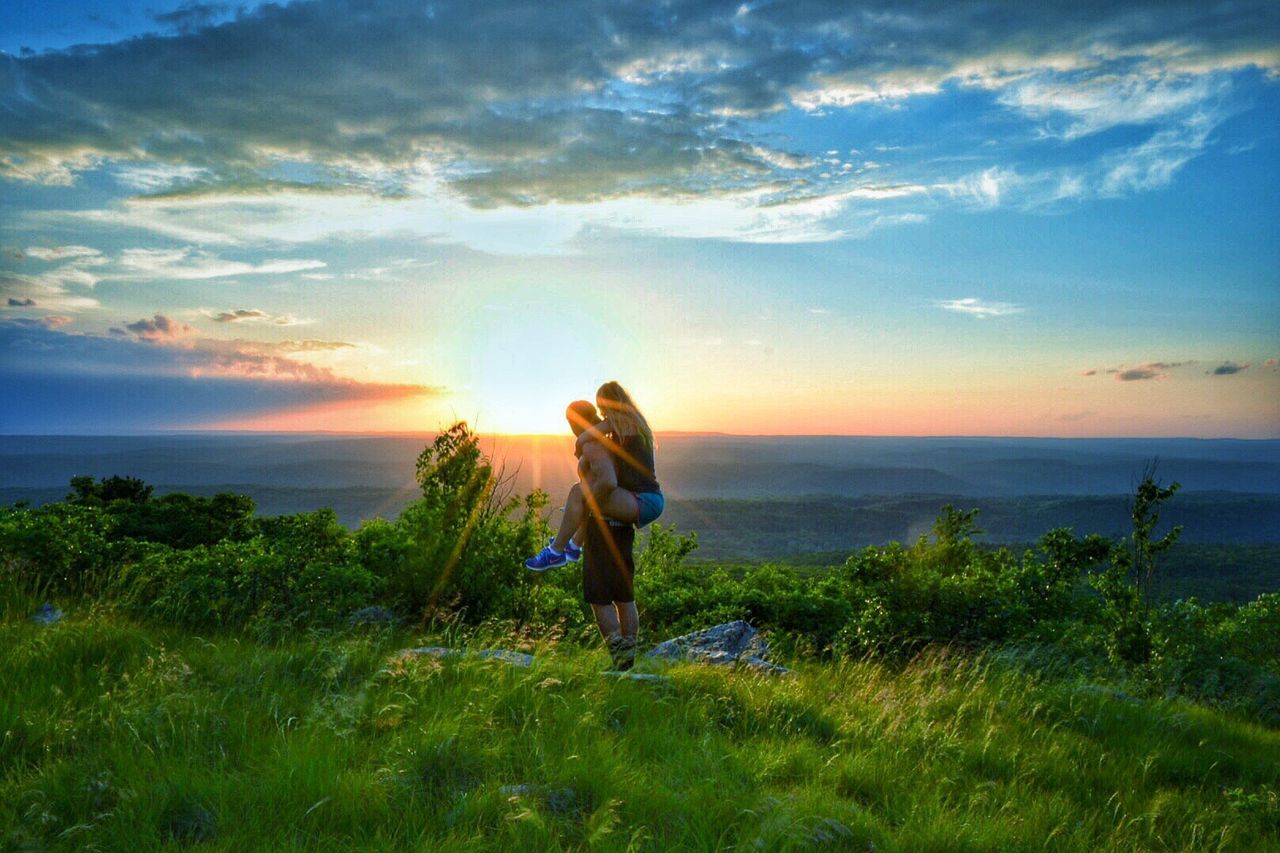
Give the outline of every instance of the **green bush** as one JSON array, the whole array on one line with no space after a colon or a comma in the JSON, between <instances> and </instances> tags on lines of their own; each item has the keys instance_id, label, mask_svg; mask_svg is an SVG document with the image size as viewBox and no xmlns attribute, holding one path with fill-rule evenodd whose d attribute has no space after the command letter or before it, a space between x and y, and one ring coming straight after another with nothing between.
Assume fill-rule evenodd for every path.
<instances>
[{"instance_id":1,"label":"green bush","mask_svg":"<svg viewBox=\"0 0 1280 853\"><path fill-rule=\"evenodd\" d=\"M548 532L540 514L547 500L541 491L522 498L505 495L503 481L480 450L477 436L462 422L445 431L420 455L416 470L423 497L407 506L396 523L367 525L356 537L358 551L372 562L365 564L385 582L386 601L401 611L426 618L443 611L463 611L473 622L488 618L526 618L531 615L527 593L533 581L522 568L522 561L540 548Z\"/></svg>"},{"instance_id":2,"label":"green bush","mask_svg":"<svg viewBox=\"0 0 1280 853\"><path fill-rule=\"evenodd\" d=\"M331 625L373 602L381 584L377 577L358 562L354 539L337 521L331 509L264 520L261 534L248 541L225 541L181 550L151 543L141 547L135 559L121 568L113 590L125 607L138 614L168 622L197 626L230 626L264 618L297 624Z\"/></svg>"},{"instance_id":3,"label":"green bush","mask_svg":"<svg viewBox=\"0 0 1280 853\"><path fill-rule=\"evenodd\" d=\"M5 582L53 596L77 596L97 593L107 581L112 562L110 539L112 519L98 508L64 503L55 503L34 509L22 507L0 508L0 563L6 575Z\"/></svg>"}]
</instances>

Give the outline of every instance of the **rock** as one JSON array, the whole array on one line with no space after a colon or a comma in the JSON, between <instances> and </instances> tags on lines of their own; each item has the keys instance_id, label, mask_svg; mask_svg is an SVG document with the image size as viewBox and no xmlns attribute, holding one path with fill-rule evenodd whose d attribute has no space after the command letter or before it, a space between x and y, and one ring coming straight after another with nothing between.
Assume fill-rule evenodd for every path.
<instances>
[{"instance_id":1,"label":"rock","mask_svg":"<svg viewBox=\"0 0 1280 853\"><path fill-rule=\"evenodd\" d=\"M768 649L767 644L749 624L741 620L737 620L663 642L647 653L648 657L677 661L693 661L715 665L740 667L766 674L783 674L790 671L766 660Z\"/></svg>"},{"instance_id":2,"label":"rock","mask_svg":"<svg viewBox=\"0 0 1280 853\"><path fill-rule=\"evenodd\" d=\"M481 659L496 659L515 666L529 667L535 662L534 655L506 650L496 649L494 650L484 650L472 653L472 656Z\"/></svg>"},{"instance_id":3,"label":"rock","mask_svg":"<svg viewBox=\"0 0 1280 853\"><path fill-rule=\"evenodd\" d=\"M31 621L42 625L51 625L61 620L65 613L50 603L45 603L32 614Z\"/></svg>"},{"instance_id":4,"label":"rock","mask_svg":"<svg viewBox=\"0 0 1280 853\"><path fill-rule=\"evenodd\" d=\"M516 785L505 785L500 787L499 791L502 795L512 797L522 797L531 795L534 791L533 786L526 784L518 784Z\"/></svg>"},{"instance_id":5,"label":"rock","mask_svg":"<svg viewBox=\"0 0 1280 853\"><path fill-rule=\"evenodd\" d=\"M404 650L400 656L425 656L443 659L457 658L462 657L462 653L458 651L444 647L419 647Z\"/></svg>"},{"instance_id":6,"label":"rock","mask_svg":"<svg viewBox=\"0 0 1280 853\"><path fill-rule=\"evenodd\" d=\"M755 656L739 659L738 666L759 674L770 675L783 675L791 673L789 669L780 665L767 661Z\"/></svg>"},{"instance_id":7,"label":"rock","mask_svg":"<svg viewBox=\"0 0 1280 853\"><path fill-rule=\"evenodd\" d=\"M212 813L198 804L187 803L177 805L170 809L164 819L164 827L170 837L181 842L191 844L212 841L217 835L217 821Z\"/></svg>"},{"instance_id":8,"label":"rock","mask_svg":"<svg viewBox=\"0 0 1280 853\"><path fill-rule=\"evenodd\" d=\"M632 671L615 671L606 671L602 673L605 676L620 679L627 679L635 681L656 682L658 683L671 681L670 677L651 673L639 673Z\"/></svg>"},{"instance_id":9,"label":"rock","mask_svg":"<svg viewBox=\"0 0 1280 853\"><path fill-rule=\"evenodd\" d=\"M540 801L547 811L556 816L580 816L587 808L588 802L572 788L551 788L540 785L518 784L500 786L499 793L512 798L534 798Z\"/></svg>"},{"instance_id":10,"label":"rock","mask_svg":"<svg viewBox=\"0 0 1280 853\"><path fill-rule=\"evenodd\" d=\"M347 622L352 627L362 625L393 626L399 623L400 619L397 615L387 609L375 606L370 606L358 610L350 615Z\"/></svg>"},{"instance_id":11,"label":"rock","mask_svg":"<svg viewBox=\"0 0 1280 853\"><path fill-rule=\"evenodd\" d=\"M406 650L400 654L404 656L428 656L440 659L458 659L466 657L478 659L496 659L514 666L529 667L535 662L534 656L524 653L498 649L491 650L469 651L456 650L445 647L419 647Z\"/></svg>"}]
</instances>

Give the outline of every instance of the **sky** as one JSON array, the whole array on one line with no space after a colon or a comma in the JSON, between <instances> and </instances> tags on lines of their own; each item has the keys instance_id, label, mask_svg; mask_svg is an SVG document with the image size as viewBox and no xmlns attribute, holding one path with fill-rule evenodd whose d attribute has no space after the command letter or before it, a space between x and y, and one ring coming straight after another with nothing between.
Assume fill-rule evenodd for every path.
<instances>
[{"instance_id":1,"label":"sky","mask_svg":"<svg viewBox=\"0 0 1280 853\"><path fill-rule=\"evenodd\" d=\"M561 433L564 407L612 378L627 386L656 430L761 434L1280 437L1280 6L1272 2L758 2L402 2L334 0L265 4L9 0L0 22L0 433L130 433L172 430L431 431L463 418L482 432Z\"/></svg>"}]
</instances>

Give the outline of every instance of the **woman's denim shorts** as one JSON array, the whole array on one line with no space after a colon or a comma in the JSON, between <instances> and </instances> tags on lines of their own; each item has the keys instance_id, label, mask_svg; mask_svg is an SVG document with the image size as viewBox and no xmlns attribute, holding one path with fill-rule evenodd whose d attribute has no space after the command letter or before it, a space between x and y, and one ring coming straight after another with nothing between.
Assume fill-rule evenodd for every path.
<instances>
[{"instance_id":1,"label":"woman's denim shorts","mask_svg":"<svg viewBox=\"0 0 1280 853\"><path fill-rule=\"evenodd\" d=\"M634 492L639 510L638 520L636 524L637 528L643 527L651 523L661 515L665 507L665 499L662 492Z\"/></svg>"}]
</instances>

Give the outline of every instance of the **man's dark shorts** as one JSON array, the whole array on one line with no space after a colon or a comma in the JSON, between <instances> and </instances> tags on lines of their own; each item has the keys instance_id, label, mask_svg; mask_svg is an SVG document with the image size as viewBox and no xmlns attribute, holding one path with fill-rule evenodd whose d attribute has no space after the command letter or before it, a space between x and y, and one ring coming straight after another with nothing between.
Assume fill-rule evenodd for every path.
<instances>
[{"instance_id":1,"label":"man's dark shorts","mask_svg":"<svg viewBox=\"0 0 1280 853\"><path fill-rule=\"evenodd\" d=\"M607 605L614 602L627 603L634 601L633 581L634 571L634 541L636 530L631 524L606 523L603 529L595 518L588 518L583 546L583 587L585 600L591 604Z\"/></svg>"}]
</instances>

